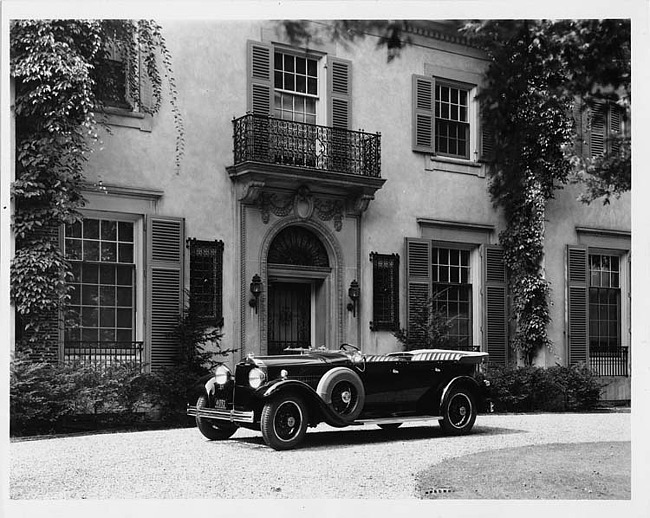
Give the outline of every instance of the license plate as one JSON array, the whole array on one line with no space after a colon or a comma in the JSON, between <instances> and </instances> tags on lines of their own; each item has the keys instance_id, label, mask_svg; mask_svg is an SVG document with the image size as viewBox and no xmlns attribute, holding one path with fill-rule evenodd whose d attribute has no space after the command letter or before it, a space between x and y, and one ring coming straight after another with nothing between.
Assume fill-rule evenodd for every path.
<instances>
[{"instance_id":1,"label":"license plate","mask_svg":"<svg viewBox=\"0 0 650 518\"><path fill-rule=\"evenodd\" d=\"M226 409L226 401L223 399L216 399L215 402L215 408L218 409Z\"/></svg>"}]
</instances>

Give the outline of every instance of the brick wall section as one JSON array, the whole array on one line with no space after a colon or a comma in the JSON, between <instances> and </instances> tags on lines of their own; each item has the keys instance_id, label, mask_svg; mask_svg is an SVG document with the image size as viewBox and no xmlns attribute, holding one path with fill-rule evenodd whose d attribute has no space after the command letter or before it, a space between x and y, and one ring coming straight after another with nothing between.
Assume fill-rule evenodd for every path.
<instances>
[{"instance_id":1,"label":"brick wall section","mask_svg":"<svg viewBox=\"0 0 650 518\"><path fill-rule=\"evenodd\" d=\"M21 320L18 316L16 322L16 345L17 349L31 349L30 357L35 361L42 361L50 363L54 363L58 362L59 354L59 316L58 311L51 311L42 313L42 322L37 331L27 330L22 329ZM51 224L35 232L35 237L44 241L49 241L55 244L59 245L59 227L55 224Z\"/></svg>"}]
</instances>

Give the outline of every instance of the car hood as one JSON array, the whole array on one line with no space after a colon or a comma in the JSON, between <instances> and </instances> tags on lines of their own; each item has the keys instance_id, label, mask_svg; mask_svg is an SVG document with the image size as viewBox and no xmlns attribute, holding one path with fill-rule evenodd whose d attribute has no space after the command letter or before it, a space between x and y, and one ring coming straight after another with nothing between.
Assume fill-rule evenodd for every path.
<instances>
[{"instance_id":1,"label":"car hood","mask_svg":"<svg viewBox=\"0 0 650 518\"><path fill-rule=\"evenodd\" d=\"M345 364L350 363L348 356L343 353L335 352L311 352L304 354L276 355L270 356L261 356L249 357L242 361L243 364L254 364L258 366L275 367L292 366L296 367L310 365L335 364Z\"/></svg>"}]
</instances>

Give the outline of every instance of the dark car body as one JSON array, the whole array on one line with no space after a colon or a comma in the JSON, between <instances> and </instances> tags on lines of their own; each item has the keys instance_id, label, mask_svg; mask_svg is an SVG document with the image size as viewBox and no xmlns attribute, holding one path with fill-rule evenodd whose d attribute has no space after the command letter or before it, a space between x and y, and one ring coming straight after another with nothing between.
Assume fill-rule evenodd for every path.
<instances>
[{"instance_id":1,"label":"dark car body","mask_svg":"<svg viewBox=\"0 0 650 518\"><path fill-rule=\"evenodd\" d=\"M302 441L306 428L324 422L335 427L374 423L384 428L396 427L403 422L436 418L446 432L456 434L469 433L478 412L485 408L484 387L475 380L474 375L481 364L487 361L488 353L433 349L365 356L355 347L344 344L341 350L310 349L290 350L284 355L255 357L250 355L237 364L233 374L224 366L218 366L215 375L203 380L204 386L195 406L188 406L188 414L194 416L201 432L211 440L227 438L239 427L261 430L266 443L276 449L288 449L296 446Z\"/></svg>"}]
</instances>

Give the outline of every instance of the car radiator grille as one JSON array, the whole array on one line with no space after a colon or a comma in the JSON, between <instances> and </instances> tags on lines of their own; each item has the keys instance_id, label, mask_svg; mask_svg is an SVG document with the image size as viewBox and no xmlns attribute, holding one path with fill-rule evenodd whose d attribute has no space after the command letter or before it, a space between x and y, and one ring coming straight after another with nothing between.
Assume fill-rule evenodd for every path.
<instances>
[{"instance_id":1,"label":"car radiator grille","mask_svg":"<svg viewBox=\"0 0 650 518\"><path fill-rule=\"evenodd\" d=\"M248 377L250 370L255 367L251 365L246 365L244 366L237 366L235 373L235 381L236 385L243 385L248 386Z\"/></svg>"}]
</instances>

